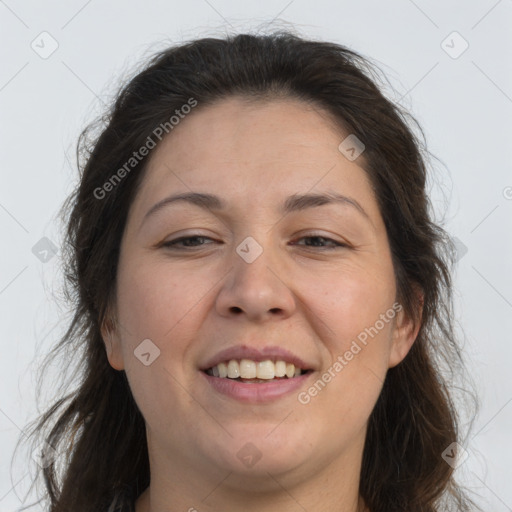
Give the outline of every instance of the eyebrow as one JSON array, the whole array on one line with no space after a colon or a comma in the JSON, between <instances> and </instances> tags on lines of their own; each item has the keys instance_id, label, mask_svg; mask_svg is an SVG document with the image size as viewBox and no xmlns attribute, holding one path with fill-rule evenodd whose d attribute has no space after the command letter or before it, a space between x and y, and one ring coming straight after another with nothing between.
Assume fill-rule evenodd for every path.
<instances>
[{"instance_id":1,"label":"eyebrow","mask_svg":"<svg viewBox=\"0 0 512 512\"><path fill-rule=\"evenodd\" d=\"M278 210L282 215L307 209L326 205L339 204L352 207L371 222L370 217L358 201L353 198L333 192L320 193L295 194L288 197ZM172 195L167 197L153 205L144 216L143 223L151 216L157 212L170 205L179 202L184 202L195 205L207 210L216 211L226 210L226 203L218 196L206 193L191 192Z\"/></svg>"}]
</instances>

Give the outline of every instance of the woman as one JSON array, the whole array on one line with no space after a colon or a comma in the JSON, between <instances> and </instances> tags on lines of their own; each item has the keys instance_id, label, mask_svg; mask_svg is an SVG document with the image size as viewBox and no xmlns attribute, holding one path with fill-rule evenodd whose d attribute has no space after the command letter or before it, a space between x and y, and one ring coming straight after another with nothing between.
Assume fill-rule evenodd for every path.
<instances>
[{"instance_id":1,"label":"woman","mask_svg":"<svg viewBox=\"0 0 512 512\"><path fill-rule=\"evenodd\" d=\"M77 390L46 413L35 427L55 454L43 470L52 512L129 511L141 512L210 511L467 511L473 505L454 480L455 454L461 447L458 421L443 369L454 370L463 364L452 326L449 238L432 220L425 189L426 167L421 145L400 109L384 97L375 83L369 63L355 52L337 44L304 40L288 33L203 39L162 51L122 89L96 140L87 146L87 130L80 141L85 159L80 184L69 202L67 274L76 294L76 315L58 348L83 347L83 378Z\"/></svg>"}]
</instances>

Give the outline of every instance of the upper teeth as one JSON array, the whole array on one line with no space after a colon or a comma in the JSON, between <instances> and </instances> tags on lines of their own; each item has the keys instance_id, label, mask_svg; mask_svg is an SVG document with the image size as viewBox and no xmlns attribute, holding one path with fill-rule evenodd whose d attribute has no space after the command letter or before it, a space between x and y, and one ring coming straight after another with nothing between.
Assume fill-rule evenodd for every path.
<instances>
[{"instance_id":1,"label":"upper teeth","mask_svg":"<svg viewBox=\"0 0 512 512\"><path fill-rule=\"evenodd\" d=\"M213 376L217 377L234 379L239 377L246 379L262 379L269 380L275 377L286 377L290 378L301 375L301 369L290 363L280 360L276 361L268 360L257 362L246 358L241 360L231 360L220 363L210 369Z\"/></svg>"}]
</instances>

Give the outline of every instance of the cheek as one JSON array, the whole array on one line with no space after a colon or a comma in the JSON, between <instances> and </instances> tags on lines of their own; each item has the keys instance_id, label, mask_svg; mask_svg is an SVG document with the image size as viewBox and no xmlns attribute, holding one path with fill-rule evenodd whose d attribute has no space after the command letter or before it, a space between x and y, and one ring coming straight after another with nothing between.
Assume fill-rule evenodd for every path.
<instances>
[{"instance_id":1,"label":"cheek","mask_svg":"<svg viewBox=\"0 0 512 512\"><path fill-rule=\"evenodd\" d=\"M137 402L141 404L151 404L154 400L161 401L179 399L180 390L177 382L183 383L187 377L185 370L190 363L189 352L202 321L199 315L203 315L201 304L210 299L207 293L212 285L188 273L172 272L169 265L141 264L119 269L117 313L120 325L122 354L125 370ZM162 396L163 390L167 390L168 396Z\"/></svg>"},{"instance_id":2,"label":"cheek","mask_svg":"<svg viewBox=\"0 0 512 512\"><path fill-rule=\"evenodd\" d=\"M201 309L198 305L212 285L187 273L171 272L169 264L144 264L140 263L119 268L117 311L121 327L121 345L126 374L135 400L144 417L152 427L182 435L184 429L189 428L187 416L183 415L182 422L171 422L171 416L161 411L178 410L188 407L193 409L194 403L190 395L186 390L190 388L190 376L186 373L188 349L193 343L200 320ZM147 365L143 362L145 353L149 353ZM146 347L143 352L139 349L142 345Z\"/></svg>"},{"instance_id":3,"label":"cheek","mask_svg":"<svg viewBox=\"0 0 512 512\"><path fill-rule=\"evenodd\" d=\"M316 322L322 341L327 369L315 389L306 390L309 396L322 396L317 405L323 403L327 409L330 403L343 415L353 415L362 418L369 414L379 394L387 372L396 312L394 274L391 263L383 260L381 264L371 267L347 266L340 271L304 284L312 291L307 303L317 319ZM329 389L326 393L322 390Z\"/></svg>"},{"instance_id":4,"label":"cheek","mask_svg":"<svg viewBox=\"0 0 512 512\"><path fill-rule=\"evenodd\" d=\"M131 267L119 270L118 301L118 315L132 338L154 338L162 343L172 334L173 339L180 339L173 334L180 329L178 324L189 315L194 315L193 306L201 301L205 297L210 286L196 274L177 271L164 264L141 265L131 265Z\"/></svg>"},{"instance_id":5,"label":"cheek","mask_svg":"<svg viewBox=\"0 0 512 512\"><path fill-rule=\"evenodd\" d=\"M348 349L351 340L364 337L364 333L373 328L377 322L377 329L381 338L388 338L392 327L389 317L394 318L394 311L393 307L396 292L393 269L390 262L383 261L373 267L353 264L342 265L338 270L325 274L303 279L301 287L309 292L305 299L309 307L324 325L326 335L324 339L329 341L330 351L343 352ZM382 315L387 315L386 321L381 321Z\"/></svg>"},{"instance_id":6,"label":"cheek","mask_svg":"<svg viewBox=\"0 0 512 512\"><path fill-rule=\"evenodd\" d=\"M379 396L388 367L394 321L396 314L394 274L391 262L383 260L374 266L347 265L340 271L307 283L311 292L308 303L317 318L317 324L322 331L322 339L326 356L327 366L317 380L301 395L301 403L320 411L326 411L333 420L333 424L327 428L335 430L340 427L339 419L343 421L343 428L356 431L364 426Z\"/></svg>"}]
</instances>

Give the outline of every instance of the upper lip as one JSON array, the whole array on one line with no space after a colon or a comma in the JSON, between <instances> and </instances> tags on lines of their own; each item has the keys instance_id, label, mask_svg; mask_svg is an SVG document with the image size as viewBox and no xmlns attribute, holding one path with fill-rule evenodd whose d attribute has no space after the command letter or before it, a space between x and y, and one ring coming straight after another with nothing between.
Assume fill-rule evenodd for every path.
<instances>
[{"instance_id":1,"label":"upper lip","mask_svg":"<svg viewBox=\"0 0 512 512\"><path fill-rule=\"evenodd\" d=\"M268 360L281 360L288 363L292 363L297 367L303 370L309 370L314 369L312 364L306 362L290 351L281 347L275 346L268 346L260 348L251 347L247 345L237 345L220 351L199 368L202 370L207 370L223 362L231 360L237 360L248 359L256 362Z\"/></svg>"}]
</instances>

